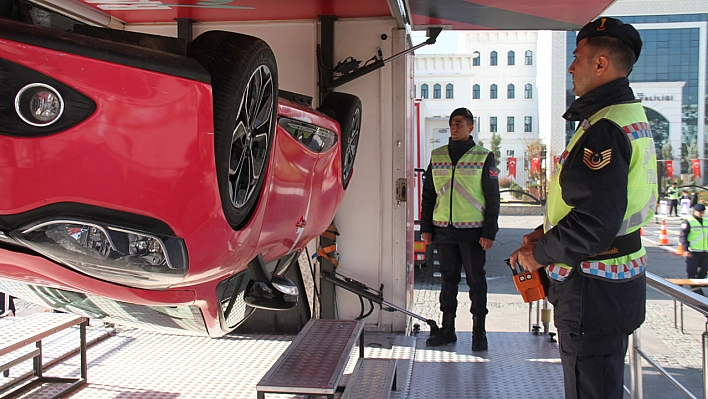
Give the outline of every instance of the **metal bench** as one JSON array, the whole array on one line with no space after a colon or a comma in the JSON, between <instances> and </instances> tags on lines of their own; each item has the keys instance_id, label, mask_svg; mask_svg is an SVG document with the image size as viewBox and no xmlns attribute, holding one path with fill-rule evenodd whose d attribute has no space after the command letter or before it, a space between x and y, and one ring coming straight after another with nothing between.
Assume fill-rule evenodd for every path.
<instances>
[{"instance_id":1,"label":"metal bench","mask_svg":"<svg viewBox=\"0 0 708 399\"><path fill-rule=\"evenodd\" d=\"M323 395L328 398L333 399L352 351L358 339L360 359L364 357L363 327L364 321L342 320L311 319L257 385L257 399L265 399L266 393Z\"/></svg>"},{"instance_id":2,"label":"metal bench","mask_svg":"<svg viewBox=\"0 0 708 399\"><path fill-rule=\"evenodd\" d=\"M5 318L12 320L0 328L0 369L6 376L9 369L29 359L33 359L33 365L34 377L28 381L19 381L4 388L5 392L0 398L6 398L15 397L45 383L70 383L68 387L54 395L51 399L62 397L87 382L86 337L86 328L88 324L88 318L71 314L59 313L38 313L27 317L17 318ZM42 340L60 331L79 324L80 341L81 371L80 378L69 378L49 377L43 376L42 345ZM27 347L35 343L35 348Z\"/></svg>"},{"instance_id":3,"label":"metal bench","mask_svg":"<svg viewBox=\"0 0 708 399\"><path fill-rule=\"evenodd\" d=\"M352 374L347 383L342 399L388 399L392 389L396 390L396 371L397 361L393 359L367 358L360 358Z\"/></svg>"},{"instance_id":4,"label":"metal bench","mask_svg":"<svg viewBox=\"0 0 708 399\"><path fill-rule=\"evenodd\" d=\"M700 279L678 278L668 278L667 281L677 285L684 286L688 286L689 288L704 287L708 287L708 279ZM680 309L680 329L683 334L684 331L683 303L679 302ZM674 298L674 314L675 328L679 328L677 324L678 317L677 312L677 302Z\"/></svg>"}]
</instances>

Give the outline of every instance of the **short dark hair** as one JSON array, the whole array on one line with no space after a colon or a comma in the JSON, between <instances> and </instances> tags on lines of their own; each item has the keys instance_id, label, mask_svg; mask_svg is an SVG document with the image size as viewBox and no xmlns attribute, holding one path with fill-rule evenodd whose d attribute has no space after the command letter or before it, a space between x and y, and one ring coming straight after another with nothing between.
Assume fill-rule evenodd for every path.
<instances>
[{"instance_id":1,"label":"short dark hair","mask_svg":"<svg viewBox=\"0 0 708 399\"><path fill-rule=\"evenodd\" d=\"M628 75L637 59L633 49L626 43L616 38L608 36L595 36L587 38L587 45L591 48L592 59L602 50L606 50L610 58L617 63L620 70Z\"/></svg>"}]
</instances>

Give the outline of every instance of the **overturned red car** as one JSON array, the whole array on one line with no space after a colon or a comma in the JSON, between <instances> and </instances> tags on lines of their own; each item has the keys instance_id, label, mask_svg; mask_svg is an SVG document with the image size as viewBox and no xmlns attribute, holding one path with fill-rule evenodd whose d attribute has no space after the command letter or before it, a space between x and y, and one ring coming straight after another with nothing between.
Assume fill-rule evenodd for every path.
<instances>
[{"instance_id":1,"label":"overturned red car","mask_svg":"<svg viewBox=\"0 0 708 399\"><path fill-rule=\"evenodd\" d=\"M351 178L361 125L361 103L356 96L332 92L315 111L306 97L278 90L277 67L271 48L259 38L227 32L209 31L182 47L172 39L79 26L70 33L7 20L0 20L0 291L48 306L124 324L176 329L219 336L234 330L255 308L291 309L299 298L296 284L280 275L298 259L301 250L330 225Z\"/></svg>"}]
</instances>

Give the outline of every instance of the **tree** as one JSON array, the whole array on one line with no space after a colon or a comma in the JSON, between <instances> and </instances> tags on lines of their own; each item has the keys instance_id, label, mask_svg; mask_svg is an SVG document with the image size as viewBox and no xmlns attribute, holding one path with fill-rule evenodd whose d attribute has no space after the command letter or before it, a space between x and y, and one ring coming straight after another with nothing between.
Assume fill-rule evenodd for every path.
<instances>
[{"instance_id":1,"label":"tree","mask_svg":"<svg viewBox=\"0 0 708 399\"><path fill-rule=\"evenodd\" d=\"M663 145L661 149L661 160L673 160L673 151L671 143L668 141L663 144Z\"/></svg>"},{"instance_id":2,"label":"tree","mask_svg":"<svg viewBox=\"0 0 708 399\"><path fill-rule=\"evenodd\" d=\"M684 161L687 168L692 173L693 170L692 165L692 160L699 158L698 152L698 148L697 143L695 137L688 146L686 146L685 150L685 154ZM697 177L692 175L692 178L695 184L696 178Z\"/></svg>"},{"instance_id":3,"label":"tree","mask_svg":"<svg viewBox=\"0 0 708 399\"><path fill-rule=\"evenodd\" d=\"M490 142L491 149L489 149L493 152L497 165L499 164L501 157L501 151L500 147L501 141L502 141L501 136L496 133L493 133Z\"/></svg>"}]
</instances>

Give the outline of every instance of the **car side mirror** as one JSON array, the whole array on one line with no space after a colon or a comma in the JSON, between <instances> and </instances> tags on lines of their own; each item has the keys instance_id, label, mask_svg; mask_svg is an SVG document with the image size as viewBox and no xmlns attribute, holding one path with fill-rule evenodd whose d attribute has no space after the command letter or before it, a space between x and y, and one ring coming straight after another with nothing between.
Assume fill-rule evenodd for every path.
<instances>
[{"instance_id":1,"label":"car side mirror","mask_svg":"<svg viewBox=\"0 0 708 399\"><path fill-rule=\"evenodd\" d=\"M297 286L289 279L272 273L270 281L261 281L251 280L248 284L246 291L245 302L251 307L270 310L287 310L295 308L298 302L298 296L299 292Z\"/></svg>"}]
</instances>

